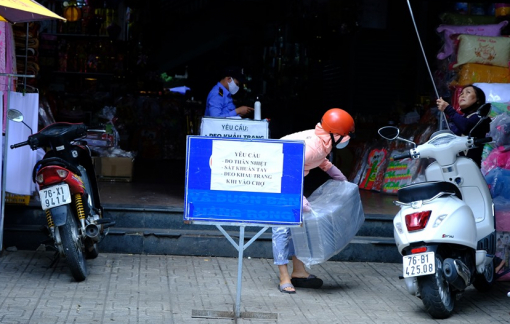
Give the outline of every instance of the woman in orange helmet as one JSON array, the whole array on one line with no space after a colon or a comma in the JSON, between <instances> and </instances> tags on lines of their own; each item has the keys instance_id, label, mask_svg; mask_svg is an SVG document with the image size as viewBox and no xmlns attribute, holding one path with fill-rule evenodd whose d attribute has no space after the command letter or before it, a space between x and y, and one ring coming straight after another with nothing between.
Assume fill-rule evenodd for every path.
<instances>
[{"instance_id":1,"label":"woman in orange helmet","mask_svg":"<svg viewBox=\"0 0 510 324\"><path fill-rule=\"evenodd\" d=\"M310 170L319 167L335 180L342 181L347 181L347 179L337 167L330 162L327 158L334 147L341 148L345 147L355 130L354 121L350 114L343 110L338 108L332 108L325 113L322 118L320 123L313 129L303 131L284 136L282 139L295 140L305 140L305 151L304 174L306 177ZM295 255L294 248L289 227L272 227L272 236L274 264L278 265L280 276L280 281L278 288L281 292L290 294L295 293L295 287L312 288L320 288L324 282L321 279L307 272L303 263ZM311 211L310 205L304 196L303 198L303 211ZM292 275L288 273L288 267L289 257L292 257L293 265Z\"/></svg>"}]
</instances>

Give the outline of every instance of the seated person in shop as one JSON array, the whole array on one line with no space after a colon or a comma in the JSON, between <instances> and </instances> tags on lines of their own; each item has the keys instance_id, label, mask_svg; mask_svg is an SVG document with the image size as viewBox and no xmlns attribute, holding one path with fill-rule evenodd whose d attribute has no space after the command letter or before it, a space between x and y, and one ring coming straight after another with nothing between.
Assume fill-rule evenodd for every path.
<instances>
[{"instance_id":1,"label":"seated person in shop","mask_svg":"<svg viewBox=\"0 0 510 324\"><path fill-rule=\"evenodd\" d=\"M486 96L482 89L471 84L463 87L458 99L461 114L451 105L442 98L439 98L435 101L439 110L445 113L448 118L448 128L454 133L459 136L464 136L468 135L473 127L477 124L481 117L477 114L477 110L484 104L486 103ZM466 156L470 158L480 167L482 158L483 149L483 145L469 150ZM471 134L475 137L484 137L491 128L488 122L476 129L476 134Z\"/></svg>"},{"instance_id":2,"label":"seated person in shop","mask_svg":"<svg viewBox=\"0 0 510 324\"><path fill-rule=\"evenodd\" d=\"M206 103L205 117L220 117L224 118L229 117L242 117L248 114L254 110L254 108L246 106L241 106L236 108L233 102L232 95L235 95L238 91L241 84L245 81L242 69L237 67L230 67L225 70L221 79L211 90L208 95Z\"/></svg>"}]
</instances>

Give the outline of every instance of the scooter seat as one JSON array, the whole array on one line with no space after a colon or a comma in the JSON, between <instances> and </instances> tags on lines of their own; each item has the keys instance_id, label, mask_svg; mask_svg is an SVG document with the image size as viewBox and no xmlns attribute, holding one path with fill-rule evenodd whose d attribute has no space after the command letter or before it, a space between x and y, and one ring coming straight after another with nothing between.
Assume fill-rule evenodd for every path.
<instances>
[{"instance_id":1,"label":"scooter seat","mask_svg":"<svg viewBox=\"0 0 510 324\"><path fill-rule=\"evenodd\" d=\"M425 200L430 199L436 195L441 192L448 192L453 194L460 199L462 199L461 193L458 187L454 184L450 182L443 181L441 182L425 182L413 184L404 187L398 190L398 201L405 203L409 203L414 201Z\"/></svg>"}]
</instances>

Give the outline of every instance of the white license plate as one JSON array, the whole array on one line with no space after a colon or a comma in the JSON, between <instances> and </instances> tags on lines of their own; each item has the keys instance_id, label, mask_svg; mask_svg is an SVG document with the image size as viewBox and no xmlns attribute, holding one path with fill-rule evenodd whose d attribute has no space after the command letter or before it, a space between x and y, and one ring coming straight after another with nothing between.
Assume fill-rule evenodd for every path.
<instances>
[{"instance_id":1,"label":"white license plate","mask_svg":"<svg viewBox=\"0 0 510 324\"><path fill-rule=\"evenodd\" d=\"M403 256L403 274L404 278L408 277L412 277L428 275L435 273L435 257L434 252L425 252L427 253L422 253Z\"/></svg>"},{"instance_id":2,"label":"white license plate","mask_svg":"<svg viewBox=\"0 0 510 324\"><path fill-rule=\"evenodd\" d=\"M55 207L71 203L71 197L69 188L68 184L65 183L42 189L39 192L42 209L44 210Z\"/></svg>"}]
</instances>

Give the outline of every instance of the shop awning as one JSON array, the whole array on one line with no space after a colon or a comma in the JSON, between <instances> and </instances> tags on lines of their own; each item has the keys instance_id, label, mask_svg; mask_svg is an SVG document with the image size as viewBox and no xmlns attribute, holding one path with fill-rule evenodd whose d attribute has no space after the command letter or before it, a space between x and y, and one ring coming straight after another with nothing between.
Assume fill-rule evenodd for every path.
<instances>
[{"instance_id":1,"label":"shop awning","mask_svg":"<svg viewBox=\"0 0 510 324\"><path fill-rule=\"evenodd\" d=\"M0 0L0 15L3 19L12 23L20 23L24 22L37 21L49 19L57 19L66 20L66 19L56 14L42 5L32 0Z\"/></svg>"}]
</instances>

